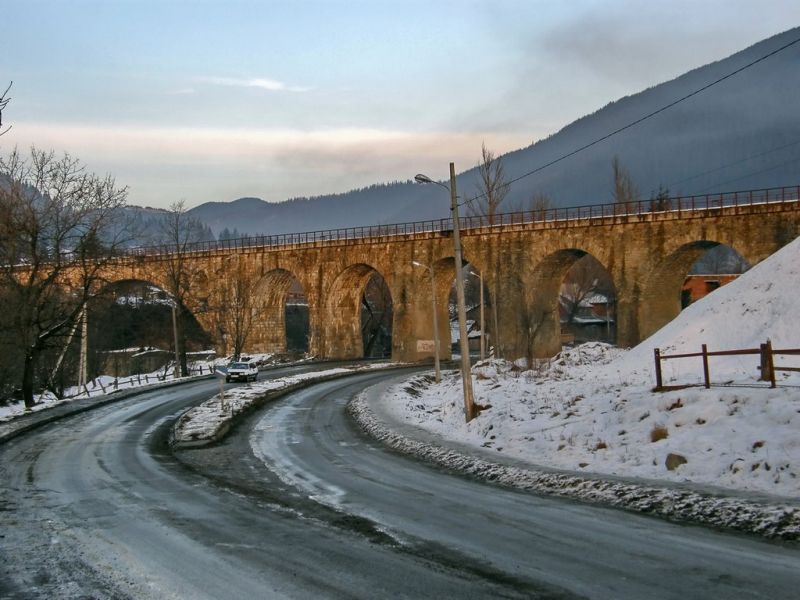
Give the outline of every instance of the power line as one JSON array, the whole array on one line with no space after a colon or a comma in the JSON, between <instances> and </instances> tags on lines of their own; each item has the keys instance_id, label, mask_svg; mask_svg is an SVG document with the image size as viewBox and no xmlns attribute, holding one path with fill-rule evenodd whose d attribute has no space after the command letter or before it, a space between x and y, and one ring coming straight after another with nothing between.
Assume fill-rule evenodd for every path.
<instances>
[{"instance_id":1,"label":"power line","mask_svg":"<svg viewBox=\"0 0 800 600\"><path fill-rule=\"evenodd\" d=\"M800 157L796 157L783 163L753 172L747 174L739 177L722 182L719 182L713 185L698 191L697 194L702 194L716 187L729 184L756 175L772 171L791 164L800 161Z\"/></svg>"},{"instance_id":2,"label":"power line","mask_svg":"<svg viewBox=\"0 0 800 600\"><path fill-rule=\"evenodd\" d=\"M508 186L543 170L616 135L641 123L646 120L663 112L738 74L800 42L800 37L790 42L711 82L674 101L635 120L578 148L515 178L504 184ZM462 205L486 196L485 192L464 201Z\"/></svg>"},{"instance_id":3,"label":"power line","mask_svg":"<svg viewBox=\"0 0 800 600\"><path fill-rule=\"evenodd\" d=\"M717 167L691 176L678 181L667 184L668 189L681 184L703 176L711 174L716 172L766 155L793 146L800 144L800 140L796 140L796 141L755 154L746 157Z\"/></svg>"}]
</instances>

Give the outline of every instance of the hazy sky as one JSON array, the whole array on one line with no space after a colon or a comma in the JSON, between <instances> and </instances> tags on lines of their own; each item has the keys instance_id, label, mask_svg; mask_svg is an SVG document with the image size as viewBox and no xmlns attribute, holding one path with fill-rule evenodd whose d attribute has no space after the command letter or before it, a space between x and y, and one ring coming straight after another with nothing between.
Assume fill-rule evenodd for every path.
<instances>
[{"instance_id":1,"label":"hazy sky","mask_svg":"<svg viewBox=\"0 0 800 600\"><path fill-rule=\"evenodd\" d=\"M15 144L69 151L97 173L110 173L130 188L129 203L163 207L184 198L189 206L253 195L271 201L347 190L379 182L410 179L417 171L445 179L450 160L461 171L477 164L482 140L498 154L526 146L605 104L718 59L800 23L800 3L796 0L459 0L320 0L316 1L126 0L4 0L0 14L0 85L14 82L2 121L13 128L0 138L0 152L7 153Z\"/></svg>"}]
</instances>

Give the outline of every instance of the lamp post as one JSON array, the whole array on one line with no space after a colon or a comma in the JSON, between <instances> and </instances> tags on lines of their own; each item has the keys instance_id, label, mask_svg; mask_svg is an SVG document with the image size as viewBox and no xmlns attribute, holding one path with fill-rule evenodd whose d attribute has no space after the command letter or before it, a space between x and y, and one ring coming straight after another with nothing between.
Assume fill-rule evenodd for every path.
<instances>
[{"instance_id":1,"label":"lamp post","mask_svg":"<svg viewBox=\"0 0 800 600\"><path fill-rule=\"evenodd\" d=\"M175 353L175 361L174 378L179 379L181 375L179 340L177 321L177 316L176 303L173 299L172 306L172 319Z\"/></svg>"},{"instance_id":2,"label":"lamp post","mask_svg":"<svg viewBox=\"0 0 800 600\"><path fill-rule=\"evenodd\" d=\"M440 361L440 342L438 326L437 305L435 295L435 282L433 265L429 266L423 264L416 261L412 261L413 265L425 268L430 272L432 303L432 309L433 331L435 348L434 353L435 375L435 382L439 384L441 380Z\"/></svg>"},{"instance_id":3,"label":"lamp post","mask_svg":"<svg viewBox=\"0 0 800 600\"><path fill-rule=\"evenodd\" d=\"M480 341L480 360L485 360L486 338L485 333L484 293L484 283L482 273L476 271L472 271L471 274L479 278L480 286L479 285L480 301L480 330L481 334Z\"/></svg>"},{"instance_id":4,"label":"lamp post","mask_svg":"<svg viewBox=\"0 0 800 600\"><path fill-rule=\"evenodd\" d=\"M466 315L464 293L464 285L462 269L462 258L460 238L458 205L457 201L455 171L454 163L450 162L450 186L434 181L428 176L421 174L417 174L414 179L419 183L433 183L449 190L451 198L451 209L453 221L453 234L456 274L456 287L460 340L462 383L463 390L466 422L468 422L476 416L473 395L466 324Z\"/></svg>"}]
</instances>

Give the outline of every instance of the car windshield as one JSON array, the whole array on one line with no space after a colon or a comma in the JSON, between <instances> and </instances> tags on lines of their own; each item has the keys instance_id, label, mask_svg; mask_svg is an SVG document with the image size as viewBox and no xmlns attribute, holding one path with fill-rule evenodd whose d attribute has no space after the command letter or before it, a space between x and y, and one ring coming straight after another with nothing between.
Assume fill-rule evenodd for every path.
<instances>
[{"instance_id":1,"label":"car windshield","mask_svg":"<svg viewBox=\"0 0 800 600\"><path fill-rule=\"evenodd\" d=\"M246 369L250 368L248 363L243 363L239 362L241 363L231 363L228 368L239 369Z\"/></svg>"}]
</instances>

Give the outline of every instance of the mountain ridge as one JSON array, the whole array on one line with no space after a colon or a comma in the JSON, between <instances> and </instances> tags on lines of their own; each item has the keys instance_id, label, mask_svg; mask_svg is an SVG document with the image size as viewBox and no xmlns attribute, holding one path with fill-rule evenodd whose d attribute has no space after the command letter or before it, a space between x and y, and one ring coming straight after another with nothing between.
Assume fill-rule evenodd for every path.
<instances>
[{"instance_id":1,"label":"mountain ridge","mask_svg":"<svg viewBox=\"0 0 800 600\"><path fill-rule=\"evenodd\" d=\"M512 185L502 211L527 208L534 193L548 195L554 207L610 203L613 186L611 160L617 155L646 199L663 185L676 195L795 185L800 181L794 168L800 160L800 125L793 109L800 103L800 78L794 76L800 66L800 44L791 47L619 133L533 175L526 174L678 100L800 37L800 28L794 28L764 40L727 57L693 69L670 80L620 98L568 124L551 135L501 156L509 180L522 177ZM187 211L217 234L225 227L249 234L274 234L443 218L449 215L449 199L438 186L421 186L410 181L379 183L342 193L292 198L275 203L248 196L228 202L208 202ZM457 188L463 198L478 194L477 166L457 174Z\"/></svg>"}]
</instances>

